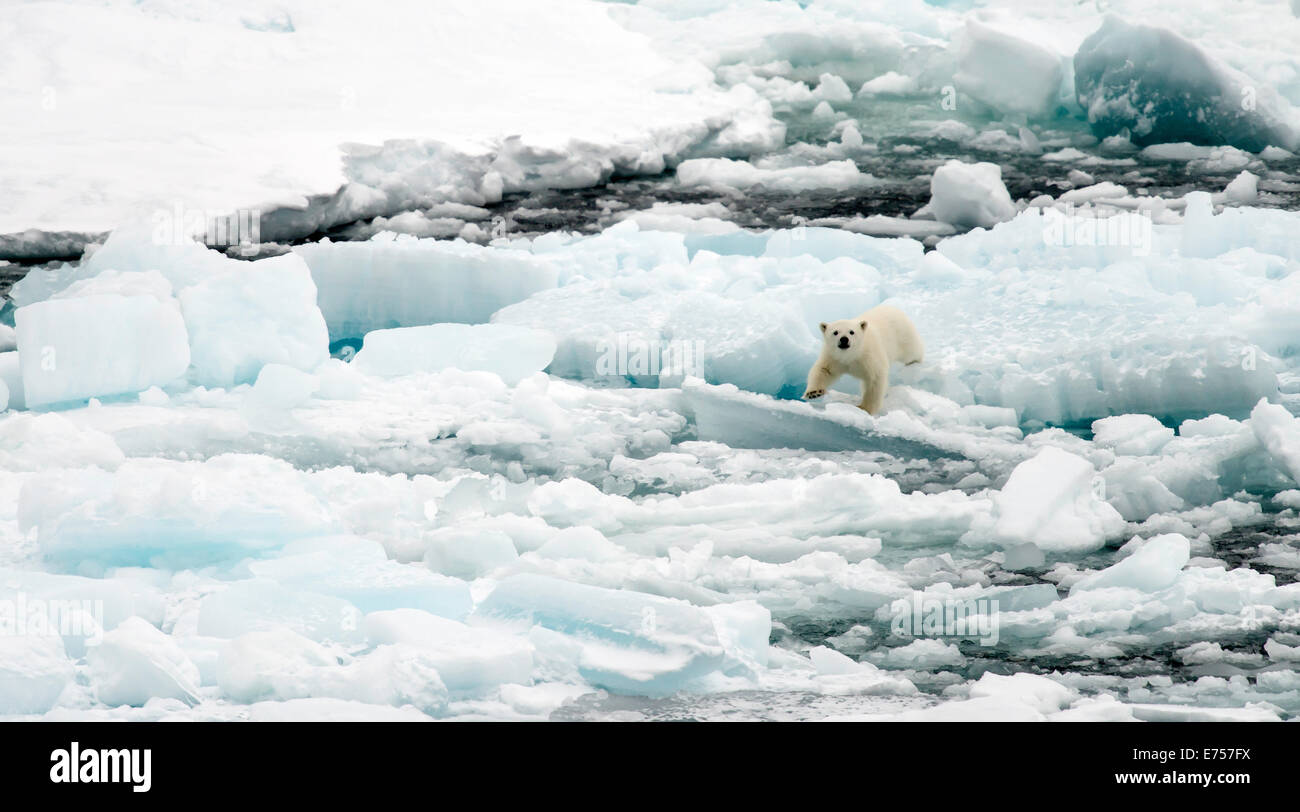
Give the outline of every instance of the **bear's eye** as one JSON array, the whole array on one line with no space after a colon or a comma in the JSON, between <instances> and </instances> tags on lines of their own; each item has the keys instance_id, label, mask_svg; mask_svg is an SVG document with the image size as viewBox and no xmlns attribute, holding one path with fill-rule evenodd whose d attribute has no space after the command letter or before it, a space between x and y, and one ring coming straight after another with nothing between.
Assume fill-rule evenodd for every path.
<instances>
[{"instance_id":1,"label":"bear's eye","mask_svg":"<svg viewBox=\"0 0 1300 812\"><path fill-rule=\"evenodd\" d=\"M838 331L833 331L833 335L838 335Z\"/></svg>"},{"instance_id":2,"label":"bear's eye","mask_svg":"<svg viewBox=\"0 0 1300 812\"><path fill-rule=\"evenodd\" d=\"M850 335L853 335L855 331L851 330L849 332Z\"/></svg>"}]
</instances>

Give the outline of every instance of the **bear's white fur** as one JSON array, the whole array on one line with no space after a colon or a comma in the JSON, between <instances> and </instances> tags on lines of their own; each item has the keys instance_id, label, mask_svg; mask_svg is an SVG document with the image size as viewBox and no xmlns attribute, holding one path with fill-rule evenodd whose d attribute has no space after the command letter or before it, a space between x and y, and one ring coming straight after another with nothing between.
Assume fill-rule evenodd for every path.
<instances>
[{"instance_id":1,"label":"bear's white fur","mask_svg":"<svg viewBox=\"0 0 1300 812\"><path fill-rule=\"evenodd\" d=\"M820 398L843 374L858 378L862 384L861 408L873 415L879 414L888 387L890 363L914 364L923 360L924 346L913 324L903 312L890 305L880 305L855 318L819 324L824 337L821 353L809 374L805 399Z\"/></svg>"}]
</instances>

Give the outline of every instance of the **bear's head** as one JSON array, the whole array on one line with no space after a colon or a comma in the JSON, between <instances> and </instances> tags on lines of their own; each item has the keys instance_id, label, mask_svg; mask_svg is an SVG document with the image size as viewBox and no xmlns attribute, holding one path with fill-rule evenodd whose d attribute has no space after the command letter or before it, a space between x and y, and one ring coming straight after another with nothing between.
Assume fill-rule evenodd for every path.
<instances>
[{"instance_id":1,"label":"bear's head","mask_svg":"<svg viewBox=\"0 0 1300 812\"><path fill-rule=\"evenodd\" d=\"M868 324L865 320L847 319L841 319L830 323L822 322L820 328L823 334L826 348L833 353L840 353L849 354L855 352L860 346Z\"/></svg>"}]
</instances>

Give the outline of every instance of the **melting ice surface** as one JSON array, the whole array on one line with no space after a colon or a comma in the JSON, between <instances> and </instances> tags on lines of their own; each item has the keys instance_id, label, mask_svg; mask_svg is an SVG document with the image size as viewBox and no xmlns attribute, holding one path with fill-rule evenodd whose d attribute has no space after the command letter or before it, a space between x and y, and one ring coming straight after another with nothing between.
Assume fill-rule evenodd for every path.
<instances>
[{"instance_id":1,"label":"melting ice surface","mask_svg":"<svg viewBox=\"0 0 1300 812\"><path fill-rule=\"evenodd\" d=\"M1240 16L1186 14L1182 2L1115 3L1108 21L1090 3L1034 4L1004 9L893 2L564 4L583 21L504 1L442 11L435 49L420 24L368 31L362 3L192 6L106 3L55 27L36 5L0 11L35 51L52 35L97 42L105 25L123 28L122 49L67 49L103 61L62 92L55 110L105 103L135 75L165 75L114 134L115 160L74 165L25 148L0 159L13 192L0 206L0 251L12 257L87 256L44 268L0 267L11 288L0 339L0 611L0 716L62 719L1295 719L1300 709L1300 250L1295 156L1299 21L1278 3L1242 3ZM884 415L861 413L846 382L822 404L799 401L824 319L852 316L886 300L909 312L928 346L924 364L895 371ZM222 88L209 88L199 143L171 108L232 52L287 96L268 116L312 121L310 140L266 145ZM266 201L260 260L239 261L139 222L104 230L187 188L187 205L213 211ZM87 131L54 114L34 126L0 125L8 143L62 143ZM319 103L322 70L359 93L355 119ZM511 58L559 64L558 53L582 55L542 89ZM463 51L485 19L511 22L487 59ZM10 87L42 88L45 59L14 59ZM417 63L430 81L416 91L388 79ZM251 159L214 172L212 143ZM174 140L171 163L137 160ZM482 102L494 82L512 95Z\"/></svg>"}]
</instances>

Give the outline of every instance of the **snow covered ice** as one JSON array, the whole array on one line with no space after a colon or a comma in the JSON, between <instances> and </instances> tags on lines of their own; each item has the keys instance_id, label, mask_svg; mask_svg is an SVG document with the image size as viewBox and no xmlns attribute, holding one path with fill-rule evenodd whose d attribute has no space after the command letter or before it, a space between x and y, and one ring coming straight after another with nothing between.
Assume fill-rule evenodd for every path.
<instances>
[{"instance_id":1,"label":"snow covered ice","mask_svg":"<svg viewBox=\"0 0 1300 812\"><path fill-rule=\"evenodd\" d=\"M0 123L0 280L0 717L34 719L493 719L1292 720L1300 711L1300 166L1296 160L1300 21L1283 4L1249 1L1229 20L1171 2L996 4L790 2L563 4L401 5L377 28L360 2L63 3L4 7L0 29L19 33L0 85L16 115ZM812 403L801 398L827 322L885 303L904 309L926 342L924 362L894 369L882 414L860 411L851 379ZM213 240L213 224L257 229ZM244 93L250 82L272 94L259 107ZM206 81L240 53L228 82ZM95 46L108 29L121 47Z\"/></svg>"}]
</instances>

